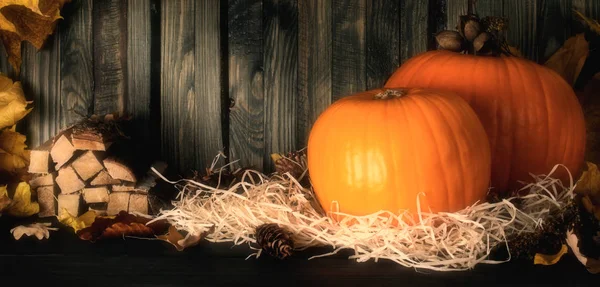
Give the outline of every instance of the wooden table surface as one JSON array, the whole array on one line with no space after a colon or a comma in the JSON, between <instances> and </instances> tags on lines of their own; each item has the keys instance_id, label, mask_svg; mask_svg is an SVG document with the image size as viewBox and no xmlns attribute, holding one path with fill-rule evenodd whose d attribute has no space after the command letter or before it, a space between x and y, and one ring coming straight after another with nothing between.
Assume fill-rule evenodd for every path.
<instances>
[{"instance_id":1,"label":"wooden table surface","mask_svg":"<svg viewBox=\"0 0 600 287\"><path fill-rule=\"evenodd\" d=\"M514 262L497 265L478 265L473 271L447 272L434 272L403 267L395 263L387 261L359 263L348 259L349 252L329 257L307 260L312 255L329 251L325 249L303 251L282 262L266 256L244 259L253 252L246 246L232 247L231 243L216 244L204 241L199 245L180 252L163 242L129 238L100 241L93 243L80 240L66 228L51 232L50 239L39 241L34 238L26 238L16 241L9 232L12 227L32 220L27 219L16 222L12 219L0 217L0 286L30 286L21 284L4 285L4 282L30 283L34 281L42 283L34 286L239 286L442 286L598 286L600 275L589 274L572 255L564 257L558 264L551 266L537 266L530 264Z\"/></svg>"}]
</instances>

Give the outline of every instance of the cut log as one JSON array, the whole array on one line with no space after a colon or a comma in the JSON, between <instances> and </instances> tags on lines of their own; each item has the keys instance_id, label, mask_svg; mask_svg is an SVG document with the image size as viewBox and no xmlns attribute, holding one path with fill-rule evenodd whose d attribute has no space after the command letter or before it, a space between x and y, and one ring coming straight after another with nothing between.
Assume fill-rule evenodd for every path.
<instances>
[{"instance_id":1,"label":"cut log","mask_svg":"<svg viewBox=\"0 0 600 287\"><path fill-rule=\"evenodd\" d=\"M64 211L68 212L72 216L79 216L80 207L81 195L77 193L78 194L58 194L58 217L64 216Z\"/></svg>"},{"instance_id":2,"label":"cut log","mask_svg":"<svg viewBox=\"0 0 600 287\"><path fill-rule=\"evenodd\" d=\"M109 216L113 215L117 215L120 211L124 211L127 212L128 210L129 200L130 194L127 192L114 192L112 193L111 193L109 197L110 197L106 212Z\"/></svg>"},{"instance_id":3,"label":"cut log","mask_svg":"<svg viewBox=\"0 0 600 287\"><path fill-rule=\"evenodd\" d=\"M112 185L112 191L115 192L127 192L134 191L135 187L135 184L130 182L124 182L124 183L117 185Z\"/></svg>"},{"instance_id":4,"label":"cut log","mask_svg":"<svg viewBox=\"0 0 600 287\"><path fill-rule=\"evenodd\" d=\"M85 187L85 183L81 180L75 171L71 166L65 166L58 171L58 175L56 178L56 182L60 189L61 194L68 194L73 193L79 191Z\"/></svg>"},{"instance_id":5,"label":"cut log","mask_svg":"<svg viewBox=\"0 0 600 287\"><path fill-rule=\"evenodd\" d=\"M50 186L54 185L54 180L55 174L53 173L47 173L49 174L34 176L29 182L29 184L32 189L34 189L41 186Z\"/></svg>"},{"instance_id":6,"label":"cut log","mask_svg":"<svg viewBox=\"0 0 600 287\"><path fill-rule=\"evenodd\" d=\"M37 200L39 207L38 217L51 217L57 215L56 210L56 191L54 185L48 186L42 186L37 188Z\"/></svg>"},{"instance_id":7,"label":"cut log","mask_svg":"<svg viewBox=\"0 0 600 287\"><path fill-rule=\"evenodd\" d=\"M92 188L84 188L82 192L84 201L89 204L92 203L97 203L108 202L109 200L109 192L108 188L104 187L96 187Z\"/></svg>"},{"instance_id":8,"label":"cut log","mask_svg":"<svg viewBox=\"0 0 600 287\"><path fill-rule=\"evenodd\" d=\"M88 205L88 210L94 211L95 212L97 216L104 216L108 214L106 213L107 209L108 203L104 202L100 203L92 203Z\"/></svg>"},{"instance_id":9,"label":"cut log","mask_svg":"<svg viewBox=\"0 0 600 287\"><path fill-rule=\"evenodd\" d=\"M50 165L50 152L47 150L31 150L30 155L30 159L28 171L30 173L36 173L45 174L51 172Z\"/></svg>"},{"instance_id":10,"label":"cut log","mask_svg":"<svg viewBox=\"0 0 600 287\"><path fill-rule=\"evenodd\" d=\"M114 122L104 122L96 118L84 120L73 126L71 137L74 147L79 150L85 150L106 151L110 146L115 138L117 133L116 124Z\"/></svg>"},{"instance_id":11,"label":"cut log","mask_svg":"<svg viewBox=\"0 0 600 287\"><path fill-rule=\"evenodd\" d=\"M116 179L113 179L110 175L106 170L101 170L98 174L90 183L90 185L95 186L113 185L117 185L121 183L121 181Z\"/></svg>"},{"instance_id":12,"label":"cut log","mask_svg":"<svg viewBox=\"0 0 600 287\"><path fill-rule=\"evenodd\" d=\"M54 144L50 152L51 157L54 163L56 164L54 168L58 170L67 162L74 156L75 149L65 134L61 134L57 141Z\"/></svg>"},{"instance_id":13,"label":"cut log","mask_svg":"<svg viewBox=\"0 0 600 287\"><path fill-rule=\"evenodd\" d=\"M126 181L131 182L136 182L137 180L135 175L129 167L115 159L113 156L108 158L104 159L103 163L106 169L112 178Z\"/></svg>"},{"instance_id":14,"label":"cut log","mask_svg":"<svg viewBox=\"0 0 600 287\"><path fill-rule=\"evenodd\" d=\"M148 214L148 199L147 195L143 194L131 194L129 198L129 204L128 209L129 207L129 213L133 213L135 212L143 214Z\"/></svg>"},{"instance_id":15,"label":"cut log","mask_svg":"<svg viewBox=\"0 0 600 287\"><path fill-rule=\"evenodd\" d=\"M98 159L96 155L91 151L87 151L82 155L76 158L71 165L77 173L81 178L82 180L86 181L94 176L104 169L103 165Z\"/></svg>"}]
</instances>

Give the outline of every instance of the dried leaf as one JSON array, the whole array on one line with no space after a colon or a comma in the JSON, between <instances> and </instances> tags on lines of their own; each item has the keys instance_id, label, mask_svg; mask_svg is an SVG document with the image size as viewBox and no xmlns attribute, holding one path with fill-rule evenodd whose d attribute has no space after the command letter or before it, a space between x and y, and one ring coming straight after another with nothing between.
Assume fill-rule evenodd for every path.
<instances>
[{"instance_id":1,"label":"dried leaf","mask_svg":"<svg viewBox=\"0 0 600 287\"><path fill-rule=\"evenodd\" d=\"M600 273L600 260L592 258L588 258L583 255L580 251L578 244L579 244L579 240L576 234L569 230L567 232L567 236L566 240L567 244L571 249L576 257L587 269L591 273L596 274Z\"/></svg>"},{"instance_id":2,"label":"dried leaf","mask_svg":"<svg viewBox=\"0 0 600 287\"><path fill-rule=\"evenodd\" d=\"M590 30L595 32L596 34L600 34L600 23L599 23L595 20L587 18L587 17L578 11L577 10L573 10L573 12L576 18L580 18L578 19L585 24Z\"/></svg>"},{"instance_id":3,"label":"dried leaf","mask_svg":"<svg viewBox=\"0 0 600 287\"><path fill-rule=\"evenodd\" d=\"M171 244L176 247L177 251L182 251L186 248L196 246L206 235L214 230L214 228L212 228L203 232L194 234L190 233L185 236L185 237L178 231L176 227L171 225L167 234L157 236L158 239L162 240Z\"/></svg>"},{"instance_id":4,"label":"dried leaf","mask_svg":"<svg viewBox=\"0 0 600 287\"><path fill-rule=\"evenodd\" d=\"M534 264L537 265L551 265L555 264L561 259L564 254L568 253L568 249L566 245L564 243L561 248L557 254L550 254L552 255L536 253L534 259Z\"/></svg>"},{"instance_id":5,"label":"dried leaf","mask_svg":"<svg viewBox=\"0 0 600 287\"><path fill-rule=\"evenodd\" d=\"M522 58L523 56L520 50L517 48L513 46L509 46L509 52L514 56Z\"/></svg>"},{"instance_id":6,"label":"dried leaf","mask_svg":"<svg viewBox=\"0 0 600 287\"><path fill-rule=\"evenodd\" d=\"M26 217L31 216L39 212L39 203L31 201L31 190L30 185L26 182L21 182L17 185L15 193L12 200L13 204L6 209L6 213L12 216L19 217Z\"/></svg>"},{"instance_id":7,"label":"dried leaf","mask_svg":"<svg viewBox=\"0 0 600 287\"><path fill-rule=\"evenodd\" d=\"M23 41L29 41L35 48L40 49L48 36L53 33L58 20L62 18L60 14L60 10L64 4L71 0L0 0L0 37L2 40L9 58L9 61L18 76L21 63L21 45Z\"/></svg>"},{"instance_id":8,"label":"dried leaf","mask_svg":"<svg viewBox=\"0 0 600 287\"><path fill-rule=\"evenodd\" d=\"M27 107L29 103L26 99L20 82L18 81L14 82L9 78L4 75L0 75L0 130L9 127L13 126L30 112L32 109Z\"/></svg>"},{"instance_id":9,"label":"dried leaf","mask_svg":"<svg viewBox=\"0 0 600 287\"><path fill-rule=\"evenodd\" d=\"M26 226L22 225L16 227L10 230L16 240L19 240L23 235L30 236L34 235L39 241L44 238L48 239L50 235L48 231L55 231L59 228L51 228L51 223L33 223L35 224L30 224Z\"/></svg>"},{"instance_id":10,"label":"dried leaf","mask_svg":"<svg viewBox=\"0 0 600 287\"><path fill-rule=\"evenodd\" d=\"M90 210L78 217L72 216L67 210L63 208L63 211L58 218L59 222L68 226L74 229L74 233L80 230L88 227L92 225L96 218L96 211Z\"/></svg>"},{"instance_id":11,"label":"dried leaf","mask_svg":"<svg viewBox=\"0 0 600 287\"><path fill-rule=\"evenodd\" d=\"M562 76L571 86L574 85L589 54L589 46L584 34L580 33L566 40L562 47L560 48L546 61L545 66L553 70Z\"/></svg>"},{"instance_id":12,"label":"dried leaf","mask_svg":"<svg viewBox=\"0 0 600 287\"><path fill-rule=\"evenodd\" d=\"M167 229L168 225L166 221L157 221L147 224L153 219L131 214L124 211L121 211L116 217L96 217L95 221L88 227L82 229L76 232L80 239L84 240L95 241L100 239L117 238L121 238L126 236L145 237L154 237L158 234L164 234Z\"/></svg>"},{"instance_id":13,"label":"dried leaf","mask_svg":"<svg viewBox=\"0 0 600 287\"><path fill-rule=\"evenodd\" d=\"M0 215L12 202L12 201L8 196L7 190L7 186L6 185L4 186L0 186Z\"/></svg>"},{"instance_id":14,"label":"dried leaf","mask_svg":"<svg viewBox=\"0 0 600 287\"><path fill-rule=\"evenodd\" d=\"M26 173L26 168L29 164L30 152L25 144L26 138L25 136L11 129L6 129L0 132L0 170L4 170L12 174Z\"/></svg>"},{"instance_id":15,"label":"dried leaf","mask_svg":"<svg viewBox=\"0 0 600 287\"><path fill-rule=\"evenodd\" d=\"M596 215L597 219L600 220L600 171L597 165L590 162L586 162L587 168L582 174L578 181L574 190L574 193L582 196L582 203L584 208L589 212Z\"/></svg>"}]
</instances>

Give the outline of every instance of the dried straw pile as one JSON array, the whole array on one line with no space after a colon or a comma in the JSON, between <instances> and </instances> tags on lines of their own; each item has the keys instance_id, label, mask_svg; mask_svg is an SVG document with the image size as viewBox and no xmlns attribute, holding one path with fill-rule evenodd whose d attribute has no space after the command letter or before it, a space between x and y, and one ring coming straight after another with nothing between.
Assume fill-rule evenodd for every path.
<instances>
[{"instance_id":1,"label":"dried straw pile","mask_svg":"<svg viewBox=\"0 0 600 287\"><path fill-rule=\"evenodd\" d=\"M214 226L214 231L205 238L212 242L231 242L236 245L249 244L256 252L249 256L261 256L254 237L255 228L264 223L277 223L291 232L296 251L318 246L328 246L332 248L332 252L312 257L330 256L344 249L354 250L354 254L349 258L362 262L369 260L387 259L407 267L421 268L440 271L454 271L471 269L477 264L495 264L509 261L510 257L500 261L488 259L491 249L498 244L505 244L510 236L523 232L534 232L552 212L566 205L573 196L573 180L566 186L550 176L561 166L557 166L547 175L533 176L536 182L525 187L530 192L527 196L519 198L518 208L516 202L517 198L510 198L497 203L477 203L458 212L433 214L420 210L417 215L418 221L412 225L404 224L393 226L388 218L402 219L403 214L395 215L382 212L360 217L346 215L342 221L335 221L321 213L318 203L309 189L304 188L289 174L267 176L251 169L243 174L244 180L226 188L212 187L190 180L168 181L182 187L172 210L163 210L155 220L165 219L179 229L194 234L199 234ZM349 224L349 220L354 220L359 224Z\"/></svg>"}]
</instances>

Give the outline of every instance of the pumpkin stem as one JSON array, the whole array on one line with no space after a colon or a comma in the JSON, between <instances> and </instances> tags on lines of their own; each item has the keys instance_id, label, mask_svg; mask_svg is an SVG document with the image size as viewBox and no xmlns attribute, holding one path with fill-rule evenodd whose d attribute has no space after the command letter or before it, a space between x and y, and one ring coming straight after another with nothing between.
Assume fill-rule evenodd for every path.
<instances>
[{"instance_id":1,"label":"pumpkin stem","mask_svg":"<svg viewBox=\"0 0 600 287\"><path fill-rule=\"evenodd\" d=\"M399 98L407 95L408 94L408 90L404 88L395 88L393 89L385 89L378 93L374 96L376 99L379 99L383 100L393 98Z\"/></svg>"}]
</instances>

